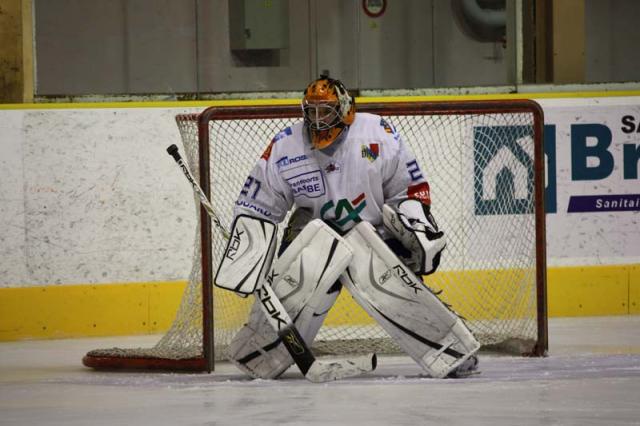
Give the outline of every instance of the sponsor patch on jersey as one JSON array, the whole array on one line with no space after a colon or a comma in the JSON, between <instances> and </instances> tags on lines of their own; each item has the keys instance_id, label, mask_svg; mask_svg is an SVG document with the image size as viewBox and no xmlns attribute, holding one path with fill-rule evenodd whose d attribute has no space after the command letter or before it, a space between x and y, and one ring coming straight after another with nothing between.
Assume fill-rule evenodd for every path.
<instances>
[{"instance_id":1,"label":"sponsor patch on jersey","mask_svg":"<svg viewBox=\"0 0 640 426\"><path fill-rule=\"evenodd\" d=\"M344 231L348 230L354 225L362 221L360 214L366 206L366 193L361 193L354 199L350 201L347 199L339 199L336 204L332 199L321 206L320 215L323 220L339 230Z\"/></svg>"},{"instance_id":2,"label":"sponsor patch on jersey","mask_svg":"<svg viewBox=\"0 0 640 426\"><path fill-rule=\"evenodd\" d=\"M379 144L375 143L373 143L368 145L361 145L361 149L362 157L367 159L371 162L375 161L378 157L379 155Z\"/></svg>"},{"instance_id":3,"label":"sponsor patch on jersey","mask_svg":"<svg viewBox=\"0 0 640 426\"><path fill-rule=\"evenodd\" d=\"M326 193L324 179L320 170L313 170L287 179L287 181L292 190L294 197L305 196L309 198L316 198L320 197Z\"/></svg>"},{"instance_id":4,"label":"sponsor patch on jersey","mask_svg":"<svg viewBox=\"0 0 640 426\"><path fill-rule=\"evenodd\" d=\"M293 166L308 159L308 157L304 154L300 155L294 157L284 156L277 160L276 163L278 169L282 169L287 168L290 166Z\"/></svg>"},{"instance_id":5,"label":"sponsor patch on jersey","mask_svg":"<svg viewBox=\"0 0 640 426\"><path fill-rule=\"evenodd\" d=\"M407 195L408 193L408 198L412 199L416 199L426 205L431 205L430 192L430 188L427 182L423 182L418 184L410 186L408 188Z\"/></svg>"}]
</instances>

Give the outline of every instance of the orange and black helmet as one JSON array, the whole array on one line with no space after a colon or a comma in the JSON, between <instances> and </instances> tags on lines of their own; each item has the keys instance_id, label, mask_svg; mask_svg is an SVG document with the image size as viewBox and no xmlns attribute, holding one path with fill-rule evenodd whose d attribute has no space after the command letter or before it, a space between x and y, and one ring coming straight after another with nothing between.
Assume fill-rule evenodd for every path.
<instances>
[{"instance_id":1,"label":"orange and black helmet","mask_svg":"<svg viewBox=\"0 0 640 426\"><path fill-rule=\"evenodd\" d=\"M321 77L308 85L304 92L302 103L305 124L309 130L312 143L315 148L322 149L327 147L333 143L347 126L351 124L355 117L355 102L342 82L321 74Z\"/></svg>"}]
</instances>

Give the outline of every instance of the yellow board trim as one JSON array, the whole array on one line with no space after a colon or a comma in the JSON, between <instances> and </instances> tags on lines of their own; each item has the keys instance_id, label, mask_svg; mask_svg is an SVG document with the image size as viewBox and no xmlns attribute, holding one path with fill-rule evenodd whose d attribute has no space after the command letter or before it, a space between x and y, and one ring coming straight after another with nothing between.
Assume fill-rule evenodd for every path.
<instances>
[{"instance_id":1,"label":"yellow board trim","mask_svg":"<svg viewBox=\"0 0 640 426\"><path fill-rule=\"evenodd\" d=\"M166 282L128 283L0 288L0 341L28 339L63 338L97 336L151 334L163 332L169 328L177 311L186 283L182 281ZM628 265L563 267L548 268L548 309L549 317L640 314L640 264ZM526 273L525 271L487 271L447 272L442 271L430 277L428 281L433 288L444 290L443 299L455 306L462 297L469 299L469 295L482 289L481 283L489 280L500 283ZM325 322L329 326L346 325L336 312L348 309L351 313L351 324L366 324L372 321L355 303L345 290ZM460 288L456 291L444 288L444 282L455 282ZM242 317L230 320L234 327L242 324ZM497 313L484 310L482 316L494 317ZM236 296L227 292L226 297L241 300ZM466 312L459 312L463 315L471 316Z\"/></svg>"},{"instance_id":2,"label":"yellow board trim","mask_svg":"<svg viewBox=\"0 0 640 426\"><path fill-rule=\"evenodd\" d=\"M150 334L163 332L170 326L175 316L186 282L167 282L85 285L67 285L32 287L16 287L0 289L0 341L25 339L62 338L94 336Z\"/></svg>"},{"instance_id":3,"label":"yellow board trim","mask_svg":"<svg viewBox=\"0 0 640 426\"><path fill-rule=\"evenodd\" d=\"M629 314L640 314L640 265L634 265L629 267Z\"/></svg>"},{"instance_id":4,"label":"yellow board trim","mask_svg":"<svg viewBox=\"0 0 640 426\"><path fill-rule=\"evenodd\" d=\"M216 100L186 101L127 101L105 102L53 102L0 104L0 110L31 110L54 109L101 109L120 108L124 109L133 108L190 108L197 107L204 108L212 106L247 106L270 105L300 105L300 99L238 99ZM582 98L623 97L640 97L640 89L611 91L582 91L560 92L512 93L501 93L462 95L381 96L369 97L356 97L356 103L395 102L440 101L496 100L521 99L559 99Z\"/></svg>"},{"instance_id":5,"label":"yellow board trim","mask_svg":"<svg viewBox=\"0 0 640 426\"><path fill-rule=\"evenodd\" d=\"M627 265L625 266L612 266L553 268L548 270L548 288L549 316L583 316L606 315L624 315L633 313L629 306L638 304L637 293L632 300L630 291L633 277L638 282L640 270L637 265Z\"/></svg>"}]
</instances>

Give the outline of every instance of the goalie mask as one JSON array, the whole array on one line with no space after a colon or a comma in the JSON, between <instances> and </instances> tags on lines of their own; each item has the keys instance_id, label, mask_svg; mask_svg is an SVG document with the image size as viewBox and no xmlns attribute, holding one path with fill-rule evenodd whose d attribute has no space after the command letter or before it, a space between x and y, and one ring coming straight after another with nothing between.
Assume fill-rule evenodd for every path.
<instances>
[{"instance_id":1,"label":"goalie mask","mask_svg":"<svg viewBox=\"0 0 640 426\"><path fill-rule=\"evenodd\" d=\"M329 146L341 135L345 128L353 122L355 115L355 103L342 82L323 75L318 79L309 84L305 90L302 105L305 125L308 130L312 144L317 149L323 149Z\"/></svg>"}]
</instances>

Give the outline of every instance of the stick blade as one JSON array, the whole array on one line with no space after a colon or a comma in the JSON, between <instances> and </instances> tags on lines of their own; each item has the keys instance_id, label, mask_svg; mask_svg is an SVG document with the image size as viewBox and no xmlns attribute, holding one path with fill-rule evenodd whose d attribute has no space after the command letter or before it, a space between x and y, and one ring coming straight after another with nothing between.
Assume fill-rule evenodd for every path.
<instances>
[{"instance_id":1,"label":"stick blade","mask_svg":"<svg viewBox=\"0 0 640 426\"><path fill-rule=\"evenodd\" d=\"M359 376L374 371L377 365L377 359L376 354L370 354L355 358L340 360L322 361L316 360L308 371L305 376L308 380L314 383L322 383L352 377Z\"/></svg>"}]
</instances>

